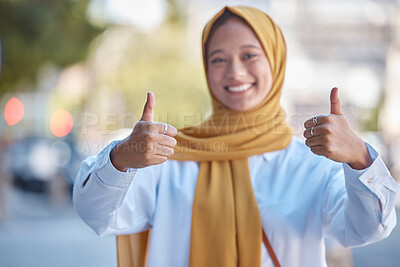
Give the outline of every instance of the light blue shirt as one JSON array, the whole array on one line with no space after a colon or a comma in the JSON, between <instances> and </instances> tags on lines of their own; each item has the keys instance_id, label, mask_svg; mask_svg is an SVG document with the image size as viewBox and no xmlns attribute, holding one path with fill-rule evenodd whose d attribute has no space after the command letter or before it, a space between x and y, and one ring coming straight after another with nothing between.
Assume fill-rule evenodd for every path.
<instances>
[{"instance_id":1,"label":"light blue shirt","mask_svg":"<svg viewBox=\"0 0 400 267\"><path fill-rule=\"evenodd\" d=\"M314 155L302 141L294 137L286 149L249 157L249 165L252 185L261 215L263 228L282 266L326 266L324 237L328 236L339 241L343 246L351 247L369 244L387 237L396 224L395 203L397 197L398 187L378 153L367 144L369 152L373 159L372 165L364 170L354 170L347 164L337 163L323 157ZM140 169L130 169L126 173L116 170L110 161L109 154L117 142L113 142L96 156L87 158L82 164L74 185L73 199L75 208L80 217L100 236L136 233L152 228L148 266L153 267L188 267L189 258L192 206L199 167L198 162L168 160L162 164ZM273 266L270 256L262 243L262 267ZM380 212L379 199L383 206Z\"/></svg>"}]
</instances>

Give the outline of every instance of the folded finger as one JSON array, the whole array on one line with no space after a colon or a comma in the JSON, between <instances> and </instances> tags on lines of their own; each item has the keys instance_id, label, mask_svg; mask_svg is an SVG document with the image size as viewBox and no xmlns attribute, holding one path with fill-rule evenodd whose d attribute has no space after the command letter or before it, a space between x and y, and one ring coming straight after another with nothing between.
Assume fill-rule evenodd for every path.
<instances>
[{"instance_id":1,"label":"folded finger","mask_svg":"<svg viewBox=\"0 0 400 267\"><path fill-rule=\"evenodd\" d=\"M315 136L320 136L322 132L322 127L320 126L311 126L310 128L306 128L303 133L303 136L308 139L308 138L317 137Z\"/></svg>"},{"instance_id":2,"label":"folded finger","mask_svg":"<svg viewBox=\"0 0 400 267\"><path fill-rule=\"evenodd\" d=\"M165 157L169 157L173 155L174 153L174 149L170 147L161 145L159 145L156 150L155 155L163 156Z\"/></svg>"},{"instance_id":3,"label":"folded finger","mask_svg":"<svg viewBox=\"0 0 400 267\"><path fill-rule=\"evenodd\" d=\"M317 136L316 137L312 137L307 139L305 142L305 144L309 147L319 146L323 146L325 143L325 139L323 137Z\"/></svg>"},{"instance_id":4,"label":"folded finger","mask_svg":"<svg viewBox=\"0 0 400 267\"><path fill-rule=\"evenodd\" d=\"M322 156L324 155L325 150L323 146L314 146L310 147L310 149L314 154Z\"/></svg>"},{"instance_id":5,"label":"folded finger","mask_svg":"<svg viewBox=\"0 0 400 267\"><path fill-rule=\"evenodd\" d=\"M162 155L153 155L151 165L155 165L160 164L166 161L167 159L167 157Z\"/></svg>"},{"instance_id":6,"label":"folded finger","mask_svg":"<svg viewBox=\"0 0 400 267\"><path fill-rule=\"evenodd\" d=\"M158 143L161 145L171 147L169 148L174 148L176 146L177 142L175 138L165 135L160 135Z\"/></svg>"},{"instance_id":7,"label":"folded finger","mask_svg":"<svg viewBox=\"0 0 400 267\"><path fill-rule=\"evenodd\" d=\"M326 115L318 115L320 116L315 116L311 118L310 118L304 122L304 127L307 128L311 128L309 127L320 125L322 122L322 118Z\"/></svg>"},{"instance_id":8,"label":"folded finger","mask_svg":"<svg viewBox=\"0 0 400 267\"><path fill-rule=\"evenodd\" d=\"M159 122L155 123L156 127L156 131L161 134L164 134L172 137L176 136L177 132L177 129L173 126L163 122Z\"/></svg>"}]
</instances>

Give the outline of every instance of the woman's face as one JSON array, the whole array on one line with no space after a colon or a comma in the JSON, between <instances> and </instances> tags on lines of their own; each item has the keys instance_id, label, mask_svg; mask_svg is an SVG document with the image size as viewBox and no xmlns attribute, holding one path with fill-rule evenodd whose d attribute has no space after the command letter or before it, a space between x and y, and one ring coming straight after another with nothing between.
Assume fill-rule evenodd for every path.
<instances>
[{"instance_id":1,"label":"woman's face","mask_svg":"<svg viewBox=\"0 0 400 267\"><path fill-rule=\"evenodd\" d=\"M248 110L258 105L268 94L272 87L273 81L271 68L262 46L257 37L250 27L238 18L233 17L224 24L216 28L208 41L207 52L207 72L211 89L214 95L227 107L233 110L240 111Z\"/></svg>"}]
</instances>

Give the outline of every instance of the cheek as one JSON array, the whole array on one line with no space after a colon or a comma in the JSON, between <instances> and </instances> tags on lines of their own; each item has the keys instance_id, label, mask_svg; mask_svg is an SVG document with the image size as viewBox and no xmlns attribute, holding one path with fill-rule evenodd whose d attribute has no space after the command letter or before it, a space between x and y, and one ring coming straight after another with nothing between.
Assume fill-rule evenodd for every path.
<instances>
[{"instance_id":1,"label":"cheek","mask_svg":"<svg viewBox=\"0 0 400 267\"><path fill-rule=\"evenodd\" d=\"M265 94L266 96L271 89L273 83L272 78L272 74L268 67L263 64L259 64L254 70L254 72L258 78L259 82L260 89L262 89L260 93L261 94Z\"/></svg>"},{"instance_id":2,"label":"cheek","mask_svg":"<svg viewBox=\"0 0 400 267\"><path fill-rule=\"evenodd\" d=\"M223 74L221 71L221 70L212 69L208 71L208 77L211 88L211 89L214 93L218 94L219 91L221 91L223 78Z\"/></svg>"}]
</instances>

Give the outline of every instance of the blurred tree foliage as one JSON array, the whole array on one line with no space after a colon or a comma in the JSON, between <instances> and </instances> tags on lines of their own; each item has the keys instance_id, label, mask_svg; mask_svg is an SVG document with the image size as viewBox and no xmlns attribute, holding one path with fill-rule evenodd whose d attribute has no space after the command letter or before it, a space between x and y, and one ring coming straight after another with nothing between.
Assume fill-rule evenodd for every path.
<instances>
[{"instance_id":1,"label":"blurred tree foliage","mask_svg":"<svg viewBox=\"0 0 400 267\"><path fill-rule=\"evenodd\" d=\"M198 46L190 47L187 37L187 30L184 24L180 24L167 22L157 29L151 32L141 32L129 27L111 27L93 43L93 53L89 58L93 76L92 80L93 84L91 95L86 104L87 109L98 114L109 112L118 112L119 122L113 127L108 127L109 129L130 128L136 123L135 119L124 120L122 113L136 114L136 119L140 118L146 98L146 93L149 89L154 92L156 99L155 120L167 122L178 127L192 125L202 120L210 112L209 97L203 71L200 49L200 43L201 31L198 35Z\"/></svg>"},{"instance_id":2,"label":"blurred tree foliage","mask_svg":"<svg viewBox=\"0 0 400 267\"><path fill-rule=\"evenodd\" d=\"M187 1L177 0L166 0L168 7L168 17L167 19L168 23L175 24L180 24L185 23L186 17L186 15L184 11L183 13L184 7L187 3Z\"/></svg>"},{"instance_id":3,"label":"blurred tree foliage","mask_svg":"<svg viewBox=\"0 0 400 267\"><path fill-rule=\"evenodd\" d=\"M53 110L61 108L72 110L77 114L84 112L91 112L100 116L99 123L103 122L101 115L116 112L121 123L107 128L133 127L134 119L124 119L123 113L127 113L141 115L147 90L152 90L156 96L156 112L160 121L167 121L177 126L181 126L200 121L203 115L209 113L209 97L207 91L201 62L200 47L201 32L198 33L198 46L193 47L188 40L187 18L185 12L185 1L177 0L166 0L168 7L166 19L160 27L151 31L142 31L132 25L110 25L106 17L103 24L91 25L87 20L87 10L91 0L60 0L56 1L44 0L12 0L4 1L0 0L0 35L2 62L0 73L0 96L7 92L20 91L27 88L20 87L21 83L35 86L38 71L49 63L63 69L77 62L83 61L88 81L88 91L83 94L83 99L78 99L64 90L55 89L51 94L48 118ZM188 115L183 122L180 118L181 114Z\"/></svg>"},{"instance_id":4,"label":"blurred tree foliage","mask_svg":"<svg viewBox=\"0 0 400 267\"><path fill-rule=\"evenodd\" d=\"M0 96L5 93L15 91L18 85L22 80L30 84L34 85L37 72L45 63L50 62L61 68L85 59L88 51L88 46L92 39L104 30L90 24L86 19L86 13L90 0L25 0L10 0L8 1L0 1L0 31L1 53L2 59L0 73Z\"/></svg>"},{"instance_id":5,"label":"blurred tree foliage","mask_svg":"<svg viewBox=\"0 0 400 267\"><path fill-rule=\"evenodd\" d=\"M367 131L376 132L380 130L379 125L379 120L380 112L383 108L385 100L385 93L384 95L385 90L381 90L381 94L378 102L376 106L372 107L368 110L363 112L363 114L365 114L363 119L361 119L361 126L363 131Z\"/></svg>"},{"instance_id":6,"label":"blurred tree foliage","mask_svg":"<svg viewBox=\"0 0 400 267\"><path fill-rule=\"evenodd\" d=\"M187 28L188 22L182 1L176 0L167 0L168 12L165 22L159 27L151 31L142 31L134 27L117 25L110 27L93 42L91 55L88 60L92 75L91 97L86 99L85 107L87 111L102 115L116 113L119 121L114 125L108 124L107 129L131 128L141 116L146 98L146 93L149 89L154 92L156 99L155 120L167 122L177 127L193 125L203 120L210 112L210 100L204 75L201 54L201 31L198 32L195 44L189 38L189 33L194 30ZM106 120L99 117L100 122Z\"/></svg>"}]
</instances>

